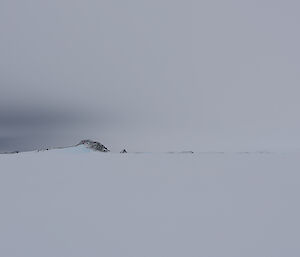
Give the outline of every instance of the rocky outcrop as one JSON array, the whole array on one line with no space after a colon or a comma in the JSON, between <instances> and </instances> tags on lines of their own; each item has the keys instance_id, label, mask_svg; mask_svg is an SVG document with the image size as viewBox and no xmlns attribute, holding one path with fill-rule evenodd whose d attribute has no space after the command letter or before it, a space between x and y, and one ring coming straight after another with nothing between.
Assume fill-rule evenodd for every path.
<instances>
[{"instance_id":1,"label":"rocky outcrop","mask_svg":"<svg viewBox=\"0 0 300 257\"><path fill-rule=\"evenodd\" d=\"M83 140L79 142L76 146L83 145L92 150L96 151L105 152L109 152L109 149L102 144L96 141L91 141L93 140L85 139L87 140Z\"/></svg>"}]
</instances>

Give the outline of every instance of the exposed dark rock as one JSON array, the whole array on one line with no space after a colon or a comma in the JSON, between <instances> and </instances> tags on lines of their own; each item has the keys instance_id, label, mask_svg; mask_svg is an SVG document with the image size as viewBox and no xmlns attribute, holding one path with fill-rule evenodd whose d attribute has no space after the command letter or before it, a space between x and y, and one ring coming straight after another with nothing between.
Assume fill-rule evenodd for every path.
<instances>
[{"instance_id":1,"label":"exposed dark rock","mask_svg":"<svg viewBox=\"0 0 300 257\"><path fill-rule=\"evenodd\" d=\"M124 149L119 153L127 153L127 151L128 150Z\"/></svg>"},{"instance_id":2,"label":"exposed dark rock","mask_svg":"<svg viewBox=\"0 0 300 257\"><path fill-rule=\"evenodd\" d=\"M92 140L87 139L85 140L79 141L81 142L76 145L76 146L83 145L87 146L86 147L95 151L105 152L109 152L109 150L102 144L96 141L92 141Z\"/></svg>"}]
</instances>

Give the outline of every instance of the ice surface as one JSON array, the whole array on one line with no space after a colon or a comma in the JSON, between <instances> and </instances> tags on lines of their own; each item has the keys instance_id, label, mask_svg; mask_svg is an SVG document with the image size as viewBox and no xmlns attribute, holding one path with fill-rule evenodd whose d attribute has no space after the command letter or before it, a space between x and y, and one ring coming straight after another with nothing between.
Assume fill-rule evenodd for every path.
<instances>
[{"instance_id":1,"label":"ice surface","mask_svg":"<svg viewBox=\"0 0 300 257\"><path fill-rule=\"evenodd\" d=\"M300 186L300 153L242 154L150 154L123 154L94 152L74 155L72 151L54 150L50 151L23 153L11 155L0 155L1 166L0 179L0 256L7 257L80 257L85 256L160 257L205 256L216 257L299 256L300 210L299 204Z\"/></svg>"}]
</instances>

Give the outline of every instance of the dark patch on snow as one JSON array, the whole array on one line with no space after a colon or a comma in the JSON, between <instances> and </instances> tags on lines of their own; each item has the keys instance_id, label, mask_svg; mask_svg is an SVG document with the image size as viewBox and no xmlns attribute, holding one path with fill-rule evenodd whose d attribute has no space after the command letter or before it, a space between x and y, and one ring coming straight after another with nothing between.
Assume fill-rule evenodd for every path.
<instances>
[{"instance_id":1,"label":"dark patch on snow","mask_svg":"<svg viewBox=\"0 0 300 257\"><path fill-rule=\"evenodd\" d=\"M92 140L87 139L85 140L80 141L80 143L75 146L83 145L87 146L86 147L95 151L105 152L109 152L109 149L102 144L96 141L92 141Z\"/></svg>"}]
</instances>

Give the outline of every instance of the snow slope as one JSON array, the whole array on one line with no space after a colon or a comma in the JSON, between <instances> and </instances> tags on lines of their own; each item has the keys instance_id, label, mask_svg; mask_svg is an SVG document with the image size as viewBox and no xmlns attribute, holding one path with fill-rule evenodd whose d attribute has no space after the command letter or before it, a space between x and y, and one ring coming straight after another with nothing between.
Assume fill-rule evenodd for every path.
<instances>
[{"instance_id":1,"label":"snow slope","mask_svg":"<svg viewBox=\"0 0 300 257\"><path fill-rule=\"evenodd\" d=\"M128 257L183 257L209 257L266 257L299 256L300 216L299 198L300 192L300 153L244 154L121 154L91 152L69 151L58 150L7 155L0 155L1 170L0 175L0 256L7 257L97 257L101 256Z\"/></svg>"}]
</instances>

